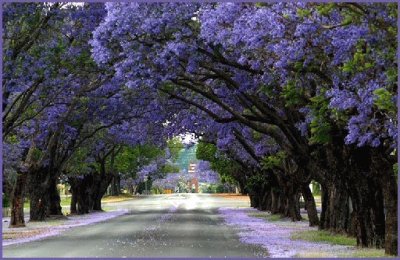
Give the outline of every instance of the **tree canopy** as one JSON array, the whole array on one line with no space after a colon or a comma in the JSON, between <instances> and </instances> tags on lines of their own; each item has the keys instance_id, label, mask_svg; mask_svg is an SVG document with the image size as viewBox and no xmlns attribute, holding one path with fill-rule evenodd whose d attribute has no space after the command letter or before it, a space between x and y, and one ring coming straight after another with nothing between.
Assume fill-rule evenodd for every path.
<instances>
[{"instance_id":1,"label":"tree canopy","mask_svg":"<svg viewBox=\"0 0 400 260\"><path fill-rule=\"evenodd\" d=\"M304 197L311 225L356 236L359 245L383 247L391 254L397 253L397 188L396 183L397 133L397 4L391 3L116 3L76 5L57 3L8 3L4 5L3 122L4 175L15 206L20 205L27 191L31 200L31 220L62 213L54 186L61 176L67 176L73 186L79 211L83 213L102 207L98 203L111 182L123 176L123 182L131 188L149 176L164 187L169 179L179 179L175 165L184 146L177 137L191 133L198 137L197 158L210 163L201 173L215 181L215 170L223 181L237 184L243 193L249 193L253 207L280 213L294 220L300 220L299 196ZM318 216L309 185L312 181L321 184L323 197L322 213ZM19 208L19 219L14 215L11 225L25 222Z\"/></svg>"}]
</instances>

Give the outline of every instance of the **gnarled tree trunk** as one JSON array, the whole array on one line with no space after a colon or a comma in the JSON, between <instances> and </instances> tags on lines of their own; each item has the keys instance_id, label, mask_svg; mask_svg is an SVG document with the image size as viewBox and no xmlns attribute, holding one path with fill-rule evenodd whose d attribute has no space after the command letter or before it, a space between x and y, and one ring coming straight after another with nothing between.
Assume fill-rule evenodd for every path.
<instances>
[{"instance_id":1,"label":"gnarled tree trunk","mask_svg":"<svg viewBox=\"0 0 400 260\"><path fill-rule=\"evenodd\" d=\"M54 174L51 178L49 184L47 191L48 199L49 204L47 210L48 210L46 215L51 216L63 216L61 204L61 199L57 188L58 180L58 176Z\"/></svg>"},{"instance_id":2,"label":"gnarled tree trunk","mask_svg":"<svg viewBox=\"0 0 400 260\"><path fill-rule=\"evenodd\" d=\"M25 189L27 181L27 173L17 173L17 178L14 189L13 189L11 197L11 219L9 227L25 227L24 212L24 201Z\"/></svg>"},{"instance_id":3,"label":"gnarled tree trunk","mask_svg":"<svg viewBox=\"0 0 400 260\"><path fill-rule=\"evenodd\" d=\"M314 197L308 185L307 184L303 184L302 189L302 194L305 201L305 207L307 211L310 226L318 226L319 224L318 212L317 211L315 202Z\"/></svg>"},{"instance_id":4,"label":"gnarled tree trunk","mask_svg":"<svg viewBox=\"0 0 400 260\"><path fill-rule=\"evenodd\" d=\"M386 211L385 232L386 230L385 237L385 254L396 255L398 254L398 210L397 205L398 201L397 194L397 184L396 180L393 175L389 175L382 179L383 185L382 183L383 191L384 203Z\"/></svg>"},{"instance_id":5,"label":"gnarled tree trunk","mask_svg":"<svg viewBox=\"0 0 400 260\"><path fill-rule=\"evenodd\" d=\"M72 195L71 196L70 211L70 214L77 214L77 197L76 192L72 192L72 189L71 192Z\"/></svg>"},{"instance_id":6,"label":"gnarled tree trunk","mask_svg":"<svg viewBox=\"0 0 400 260\"><path fill-rule=\"evenodd\" d=\"M40 168L29 172L29 184L30 206L30 221L44 221L46 217L48 202L48 197L46 193L47 189L47 184L49 176L48 175L48 168Z\"/></svg>"},{"instance_id":7,"label":"gnarled tree trunk","mask_svg":"<svg viewBox=\"0 0 400 260\"><path fill-rule=\"evenodd\" d=\"M117 196L120 195L120 183L121 179L119 174L117 173L118 174L113 174L113 176L111 184L111 193L109 193L113 196Z\"/></svg>"},{"instance_id":8,"label":"gnarled tree trunk","mask_svg":"<svg viewBox=\"0 0 400 260\"><path fill-rule=\"evenodd\" d=\"M398 255L398 210L397 206L398 202L398 196L397 179L394 173L393 165L396 161L396 154L391 155L387 155L384 151L374 150L372 156L372 163L374 170L374 174L378 176L379 180L378 182L382 190L383 202L384 206L385 224L384 231L385 229L385 253L391 255Z\"/></svg>"},{"instance_id":9,"label":"gnarled tree trunk","mask_svg":"<svg viewBox=\"0 0 400 260\"><path fill-rule=\"evenodd\" d=\"M345 183L338 180L337 181L328 183L322 184L322 206L320 219L320 223L319 225L320 229L324 229L339 233L347 233L349 229L350 221L350 209L348 204L349 196L347 188Z\"/></svg>"},{"instance_id":10,"label":"gnarled tree trunk","mask_svg":"<svg viewBox=\"0 0 400 260\"><path fill-rule=\"evenodd\" d=\"M350 169L348 172L351 197L357 223L356 230L358 246L367 247L373 246L379 248L381 248L384 244L384 239L385 225L383 204L382 191L379 185L379 177L373 172L372 157L372 148L367 147L352 149L351 151L350 162Z\"/></svg>"}]
</instances>

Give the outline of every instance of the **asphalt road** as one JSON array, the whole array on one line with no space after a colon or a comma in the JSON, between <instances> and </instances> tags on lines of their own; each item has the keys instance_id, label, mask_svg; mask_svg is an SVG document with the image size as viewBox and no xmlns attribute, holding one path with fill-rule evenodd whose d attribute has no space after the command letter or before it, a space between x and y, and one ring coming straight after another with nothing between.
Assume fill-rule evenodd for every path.
<instances>
[{"instance_id":1,"label":"asphalt road","mask_svg":"<svg viewBox=\"0 0 400 260\"><path fill-rule=\"evenodd\" d=\"M231 227L224 225L221 217L218 213L218 207L247 207L249 202L238 200L226 199L205 194L171 194L169 195L155 195L144 198L127 201L116 204L118 208L124 208L129 210L128 214L103 222L92 225L73 228L55 237L33 242L3 247L3 257L265 257L269 254L260 247L242 243L237 236L238 231Z\"/></svg>"}]
</instances>

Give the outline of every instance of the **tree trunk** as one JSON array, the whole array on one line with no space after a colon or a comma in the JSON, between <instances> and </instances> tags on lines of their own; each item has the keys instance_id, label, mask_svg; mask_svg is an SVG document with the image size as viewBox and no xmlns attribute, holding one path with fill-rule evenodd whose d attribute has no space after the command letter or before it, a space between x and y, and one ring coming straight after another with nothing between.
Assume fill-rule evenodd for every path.
<instances>
[{"instance_id":1,"label":"tree trunk","mask_svg":"<svg viewBox=\"0 0 400 260\"><path fill-rule=\"evenodd\" d=\"M93 210L96 211L103 211L102 208L101 201L101 197L96 197L93 201Z\"/></svg>"},{"instance_id":2,"label":"tree trunk","mask_svg":"<svg viewBox=\"0 0 400 260\"><path fill-rule=\"evenodd\" d=\"M287 195L285 195L285 209L283 215L284 217L288 217L293 221L300 221L302 218L300 213L300 209L299 198L298 194L290 193Z\"/></svg>"},{"instance_id":3,"label":"tree trunk","mask_svg":"<svg viewBox=\"0 0 400 260\"><path fill-rule=\"evenodd\" d=\"M46 168L40 168L36 170L29 173L30 203L30 221L44 221L46 217L47 209L48 202L46 201L48 197L46 194L46 190L48 190L44 186L48 172Z\"/></svg>"},{"instance_id":4,"label":"tree trunk","mask_svg":"<svg viewBox=\"0 0 400 260\"><path fill-rule=\"evenodd\" d=\"M51 178L47 191L49 205L48 206L48 210L47 214L48 216L52 215L63 216L61 204L61 199L57 188L58 180L57 182L58 176L54 174Z\"/></svg>"},{"instance_id":5,"label":"tree trunk","mask_svg":"<svg viewBox=\"0 0 400 260\"><path fill-rule=\"evenodd\" d=\"M71 201L71 214L75 213L76 214L85 214L89 213L90 209L90 203L91 205L90 198L89 189L92 184L93 180L91 175L86 175L82 177L81 176L75 177L70 177L69 176L68 181L71 187L72 198Z\"/></svg>"},{"instance_id":6,"label":"tree trunk","mask_svg":"<svg viewBox=\"0 0 400 260\"><path fill-rule=\"evenodd\" d=\"M24 212L24 197L25 189L27 181L27 173L18 173L16 183L12 193L11 200L11 219L9 227L25 227Z\"/></svg>"},{"instance_id":7,"label":"tree trunk","mask_svg":"<svg viewBox=\"0 0 400 260\"><path fill-rule=\"evenodd\" d=\"M77 214L77 196L75 192L73 194L71 189L72 196L71 194L70 212L70 214Z\"/></svg>"},{"instance_id":8,"label":"tree trunk","mask_svg":"<svg viewBox=\"0 0 400 260\"><path fill-rule=\"evenodd\" d=\"M397 153L389 155L382 150L373 150L372 155L373 167L374 171L374 175L378 176L378 181L375 181L380 184L381 189L383 198L385 221L385 225L384 229L385 233L384 241L385 253L391 255L398 255L398 196L397 177L396 177L393 169L393 165L396 161L397 157Z\"/></svg>"},{"instance_id":9,"label":"tree trunk","mask_svg":"<svg viewBox=\"0 0 400 260\"><path fill-rule=\"evenodd\" d=\"M93 183L96 183L95 187L92 188L93 190L92 196L91 197L93 201L93 208L91 209L98 211L102 211L101 200L106 192L109 185L110 185L112 178L112 177L108 175L107 177L107 175L102 178L100 177Z\"/></svg>"},{"instance_id":10,"label":"tree trunk","mask_svg":"<svg viewBox=\"0 0 400 260\"><path fill-rule=\"evenodd\" d=\"M120 195L120 175L118 174L114 174L112 179L111 186L111 194L112 196L116 196Z\"/></svg>"},{"instance_id":11,"label":"tree trunk","mask_svg":"<svg viewBox=\"0 0 400 260\"><path fill-rule=\"evenodd\" d=\"M261 183L261 188L259 192L260 203L259 204L258 210L263 211L267 210L268 193L267 190L269 189L269 185L267 183L263 183L262 185Z\"/></svg>"},{"instance_id":12,"label":"tree trunk","mask_svg":"<svg viewBox=\"0 0 400 260\"><path fill-rule=\"evenodd\" d=\"M373 150L369 147L365 147L361 148L353 149L351 155L351 170L348 172L350 188L352 203L355 212L355 216L358 225L356 230L358 245L365 247L369 247L373 246L380 248L383 246L385 237L385 227L383 206L382 189L380 185L380 179L384 178L378 176L374 171ZM384 165L380 165L378 172L384 172L388 169ZM383 157L382 153L379 157Z\"/></svg>"},{"instance_id":13,"label":"tree trunk","mask_svg":"<svg viewBox=\"0 0 400 260\"><path fill-rule=\"evenodd\" d=\"M307 211L310 226L318 226L319 224L318 212L317 211L315 201L311 191L308 185L306 184L304 184L302 188L302 194L304 198L305 202L305 206Z\"/></svg>"},{"instance_id":14,"label":"tree trunk","mask_svg":"<svg viewBox=\"0 0 400 260\"><path fill-rule=\"evenodd\" d=\"M350 222L349 223L350 218L349 205L348 207L349 196L347 190L344 185L339 182L335 182L337 183L332 183L322 188L322 207L320 221L320 229L324 229L339 233L346 233L348 230Z\"/></svg>"},{"instance_id":15,"label":"tree trunk","mask_svg":"<svg viewBox=\"0 0 400 260\"><path fill-rule=\"evenodd\" d=\"M238 181L239 190L240 194L245 195L247 194L245 190L245 186L244 182L240 181Z\"/></svg>"},{"instance_id":16,"label":"tree trunk","mask_svg":"<svg viewBox=\"0 0 400 260\"><path fill-rule=\"evenodd\" d=\"M30 199L30 221L44 221L46 217L52 215L63 216L62 209L60 205L60 196L57 189L57 183L58 175L52 170L47 167L42 167L29 173L29 177Z\"/></svg>"},{"instance_id":17,"label":"tree trunk","mask_svg":"<svg viewBox=\"0 0 400 260\"><path fill-rule=\"evenodd\" d=\"M330 224L330 220L328 216L329 214L328 209L329 209L328 205L329 197L329 192L327 188L323 185L321 185L321 212L320 216L319 229L329 229Z\"/></svg>"},{"instance_id":18,"label":"tree trunk","mask_svg":"<svg viewBox=\"0 0 400 260\"><path fill-rule=\"evenodd\" d=\"M77 205L77 209L74 209L76 213L80 214L84 214L88 213L93 210L100 211L102 210L101 204L101 200L110 184L112 179L112 175L104 175L97 173L91 173L81 177L70 177L68 180L71 186L72 197L71 204L73 203ZM71 213L73 208L71 207Z\"/></svg>"},{"instance_id":19,"label":"tree trunk","mask_svg":"<svg viewBox=\"0 0 400 260\"><path fill-rule=\"evenodd\" d=\"M385 207L386 211L385 234L385 253L391 255L398 255L398 223L397 200L398 202L397 193L397 184L396 180L392 174L381 180L383 183L383 194Z\"/></svg>"},{"instance_id":20,"label":"tree trunk","mask_svg":"<svg viewBox=\"0 0 400 260\"><path fill-rule=\"evenodd\" d=\"M250 201L250 206L254 208L258 208L259 206L259 198L256 194L252 193L250 195L249 193Z\"/></svg>"},{"instance_id":21,"label":"tree trunk","mask_svg":"<svg viewBox=\"0 0 400 260\"><path fill-rule=\"evenodd\" d=\"M302 218L300 213L299 194L297 190L297 185L294 184L290 178L285 179L282 178L278 180L280 188L281 186L282 188L282 198L284 201L284 211L279 212L285 217L289 217L292 221L300 221Z\"/></svg>"},{"instance_id":22,"label":"tree trunk","mask_svg":"<svg viewBox=\"0 0 400 260\"><path fill-rule=\"evenodd\" d=\"M263 201L264 209L262 210L271 211L272 205L271 189L268 189L265 193L264 198L263 196Z\"/></svg>"},{"instance_id":23,"label":"tree trunk","mask_svg":"<svg viewBox=\"0 0 400 260\"><path fill-rule=\"evenodd\" d=\"M271 214L278 214L279 212L279 197L280 197L279 193L276 188L272 188L271 191Z\"/></svg>"},{"instance_id":24,"label":"tree trunk","mask_svg":"<svg viewBox=\"0 0 400 260\"><path fill-rule=\"evenodd\" d=\"M110 174L95 174L94 177L94 184L92 188L92 193L91 197L93 201L93 208L91 209L98 211L102 211L101 200L105 193L106 193L107 189L111 182L113 178L114 177Z\"/></svg>"}]
</instances>

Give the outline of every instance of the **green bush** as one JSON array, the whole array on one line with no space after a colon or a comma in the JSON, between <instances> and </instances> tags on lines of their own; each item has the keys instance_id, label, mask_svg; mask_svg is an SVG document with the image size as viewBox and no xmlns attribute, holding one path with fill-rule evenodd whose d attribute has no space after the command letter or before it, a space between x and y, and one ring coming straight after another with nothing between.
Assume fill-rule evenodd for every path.
<instances>
[{"instance_id":1,"label":"green bush","mask_svg":"<svg viewBox=\"0 0 400 260\"><path fill-rule=\"evenodd\" d=\"M225 190L223 185L221 184L217 186L216 189L216 193L223 193Z\"/></svg>"},{"instance_id":2,"label":"green bush","mask_svg":"<svg viewBox=\"0 0 400 260\"><path fill-rule=\"evenodd\" d=\"M311 181L313 195L321 195L321 187L319 183L315 181Z\"/></svg>"},{"instance_id":3,"label":"green bush","mask_svg":"<svg viewBox=\"0 0 400 260\"><path fill-rule=\"evenodd\" d=\"M10 202L9 197L8 195L3 193L2 196L3 197L2 202L2 206L3 208L10 207Z\"/></svg>"}]
</instances>

